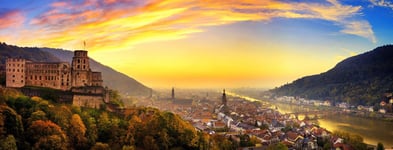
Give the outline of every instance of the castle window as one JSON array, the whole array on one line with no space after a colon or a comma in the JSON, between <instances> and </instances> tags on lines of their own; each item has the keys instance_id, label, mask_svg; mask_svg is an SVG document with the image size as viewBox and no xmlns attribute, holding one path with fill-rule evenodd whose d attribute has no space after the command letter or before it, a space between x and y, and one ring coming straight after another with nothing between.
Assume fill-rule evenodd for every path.
<instances>
[{"instance_id":1,"label":"castle window","mask_svg":"<svg viewBox=\"0 0 393 150\"><path fill-rule=\"evenodd\" d=\"M41 76L39 76L39 80L42 80Z\"/></svg>"},{"instance_id":2,"label":"castle window","mask_svg":"<svg viewBox=\"0 0 393 150\"><path fill-rule=\"evenodd\" d=\"M13 69L13 72L15 72L15 69Z\"/></svg>"},{"instance_id":3,"label":"castle window","mask_svg":"<svg viewBox=\"0 0 393 150\"><path fill-rule=\"evenodd\" d=\"M21 69L22 74L23 73L23 69Z\"/></svg>"},{"instance_id":4,"label":"castle window","mask_svg":"<svg viewBox=\"0 0 393 150\"><path fill-rule=\"evenodd\" d=\"M21 66L19 65L21 64L17 64L17 67Z\"/></svg>"},{"instance_id":5,"label":"castle window","mask_svg":"<svg viewBox=\"0 0 393 150\"><path fill-rule=\"evenodd\" d=\"M23 80L21 80L21 83L23 83Z\"/></svg>"},{"instance_id":6,"label":"castle window","mask_svg":"<svg viewBox=\"0 0 393 150\"><path fill-rule=\"evenodd\" d=\"M23 67L23 64L20 66Z\"/></svg>"},{"instance_id":7,"label":"castle window","mask_svg":"<svg viewBox=\"0 0 393 150\"><path fill-rule=\"evenodd\" d=\"M12 80L13 84L15 81L16 80Z\"/></svg>"},{"instance_id":8,"label":"castle window","mask_svg":"<svg viewBox=\"0 0 393 150\"><path fill-rule=\"evenodd\" d=\"M83 69L85 69L85 65L83 65Z\"/></svg>"},{"instance_id":9,"label":"castle window","mask_svg":"<svg viewBox=\"0 0 393 150\"><path fill-rule=\"evenodd\" d=\"M80 67L80 65L77 65L77 69L81 68Z\"/></svg>"},{"instance_id":10,"label":"castle window","mask_svg":"<svg viewBox=\"0 0 393 150\"><path fill-rule=\"evenodd\" d=\"M17 69L17 72L19 72L19 69Z\"/></svg>"},{"instance_id":11,"label":"castle window","mask_svg":"<svg viewBox=\"0 0 393 150\"><path fill-rule=\"evenodd\" d=\"M15 77L15 75L12 75L12 77Z\"/></svg>"},{"instance_id":12,"label":"castle window","mask_svg":"<svg viewBox=\"0 0 393 150\"><path fill-rule=\"evenodd\" d=\"M86 63L86 60L84 58L83 63Z\"/></svg>"},{"instance_id":13,"label":"castle window","mask_svg":"<svg viewBox=\"0 0 393 150\"><path fill-rule=\"evenodd\" d=\"M80 63L80 59L78 59L78 63Z\"/></svg>"}]
</instances>

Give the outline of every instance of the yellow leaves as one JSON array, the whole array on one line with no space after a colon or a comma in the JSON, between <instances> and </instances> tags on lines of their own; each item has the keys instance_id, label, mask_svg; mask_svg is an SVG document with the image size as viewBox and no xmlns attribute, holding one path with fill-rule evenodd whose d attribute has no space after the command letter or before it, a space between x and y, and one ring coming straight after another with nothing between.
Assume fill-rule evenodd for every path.
<instances>
[{"instance_id":1,"label":"yellow leaves","mask_svg":"<svg viewBox=\"0 0 393 150\"><path fill-rule=\"evenodd\" d=\"M86 132L86 128L82 120L78 114L74 114L71 119L71 123L70 121L71 127L70 126L72 132L74 129L75 133L79 133L82 136L84 136Z\"/></svg>"}]
</instances>

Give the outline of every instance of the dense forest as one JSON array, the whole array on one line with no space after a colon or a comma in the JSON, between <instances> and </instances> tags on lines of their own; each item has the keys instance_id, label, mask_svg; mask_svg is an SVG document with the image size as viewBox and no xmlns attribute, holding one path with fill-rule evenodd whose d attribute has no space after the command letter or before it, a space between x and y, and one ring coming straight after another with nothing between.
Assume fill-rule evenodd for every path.
<instances>
[{"instance_id":1,"label":"dense forest","mask_svg":"<svg viewBox=\"0 0 393 150\"><path fill-rule=\"evenodd\" d=\"M16 149L234 149L240 145L224 136L220 135L210 135L202 132L198 132L190 123L183 120L177 115L170 112L162 112L155 108L137 107L128 108L123 113L114 113L101 109L83 108L65 104L60 104L37 97L26 97L14 89L0 88L0 149L5 149L9 150ZM240 144L250 145L251 143L243 140Z\"/></svg>"},{"instance_id":2,"label":"dense forest","mask_svg":"<svg viewBox=\"0 0 393 150\"><path fill-rule=\"evenodd\" d=\"M386 45L365 53L345 59L339 63L333 68L326 72L318 75L309 76L301 78L293 82L271 90L271 91L277 95L281 95L298 96L310 99L331 100L334 102L347 102L351 104L373 105L379 102L385 98L384 94L393 92L393 45Z\"/></svg>"},{"instance_id":3,"label":"dense forest","mask_svg":"<svg viewBox=\"0 0 393 150\"><path fill-rule=\"evenodd\" d=\"M29 47L21 47L9 45L5 43L0 43L0 65L4 65L7 58L23 58L31 61L40 62L67 62L71 63L72 58L74 54L72 51L58 49ZM151 94L152 90L134 79L128 76L113 69L98 62L93 59L90 59L90 66L93 71L97 71L102 72L103 79L104 81L104 85L109 87L118 91L123 95L138 96L148 96ZM4 74L0 74L0 84L5 84L5 78Z\"/></svg>"}]
</instances>

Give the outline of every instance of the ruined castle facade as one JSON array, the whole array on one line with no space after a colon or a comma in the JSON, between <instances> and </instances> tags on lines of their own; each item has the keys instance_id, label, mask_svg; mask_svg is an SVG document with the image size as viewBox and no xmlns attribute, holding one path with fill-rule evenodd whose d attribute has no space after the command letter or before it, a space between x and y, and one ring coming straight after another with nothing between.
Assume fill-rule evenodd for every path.
<instances>
[{"instance_id":1,"label":"ruined castle facade","mask_svg":"<svg viewBox=\"0 0 393 150\"><path fill-rule=\"evenodd\" d=\"M19 58L7 58L5 66L6 78L6 86L8 87L19 88L29 86L50 88L65 91L71 91L74 93L72 103L75 105L93 107L97 107L104 102L109 101L107 89L103 87L103 82L101 72L95 72L91 71L87 51L81 50L76 50L74 54L71 65L67 62L33 62Z\"/></svg>"}]
</instances>

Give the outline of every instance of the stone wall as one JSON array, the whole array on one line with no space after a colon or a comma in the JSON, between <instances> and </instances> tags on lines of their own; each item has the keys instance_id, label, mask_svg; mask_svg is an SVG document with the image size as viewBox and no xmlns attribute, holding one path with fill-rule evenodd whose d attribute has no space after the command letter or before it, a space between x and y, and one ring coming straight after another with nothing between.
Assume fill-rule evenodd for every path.
<instances>
[{"instance_id":1,"label":"stone wall","mask_svg":"<svg viewBox=\"0 0 393 150\"><path fill-rule=\"evenodd\" d=\"M100 108L100 105L104 104L104 100L102 96L103 95L97 95L79 94L74 94L73 97L73 102L72 104L76 106L82 107L99 108Z\"/></svg>"},{"instance_id":2,"label":"stone wall","mask_svg":"<svg viewBox=\"0 0 393 150\"><path fill-rule=\"evenodd\" d=\"M73 93L69 91L64 91L52 89L45 88L29 87L18 88L24 95L31 97L36 96L41 97L45 99L52 100L58 103L64 103L71 104L73 99Z\"/></svg>"},{"instance_id":3,"label":"stone wall","mask_svg":"<svg viewBox=\"0 0 393 150\"><path fill-rule=\"evenodd\" d=\"M92 79L91 84L93 86L102 86L103 84L102 76L101 72L92 72L91 77L91 81Z\"/></svg>"}]
</instances>

